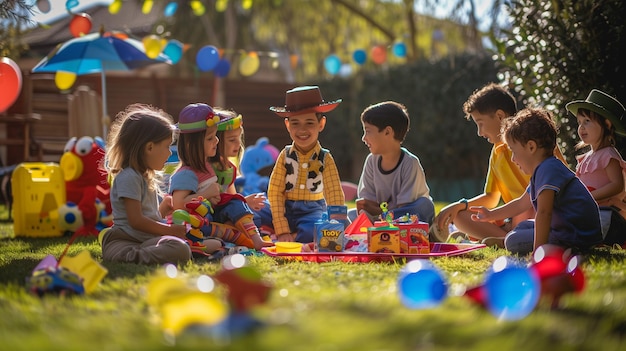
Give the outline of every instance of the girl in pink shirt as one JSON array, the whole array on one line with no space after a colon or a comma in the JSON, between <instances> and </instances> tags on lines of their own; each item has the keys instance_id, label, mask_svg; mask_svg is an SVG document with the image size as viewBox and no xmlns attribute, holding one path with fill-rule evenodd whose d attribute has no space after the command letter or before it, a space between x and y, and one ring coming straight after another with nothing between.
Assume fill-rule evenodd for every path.
<instances>
[{"instance_id":1,"label":"girl in pink shirt","mask_svg":"<svg viewBox=\"0 0 626 351\"><path fill-rule=\"evenodd\" d=\"M626 130L622 123L625 110L622 104L611 96L601 91L593 89L585 101L572 101L565 106L576 118L578 122L578 134L581 140L575 148L579 149L589 147L587 152L577 157L576 174L588 188L601 209L601 220L606 243L611 245L615 243L622 245L626 242L626 231L617 229L618 224L626 229L626 212L624 176L626 168L626 163L615 147L615 134L626 136Z\"/></svg>"}]
</instances>

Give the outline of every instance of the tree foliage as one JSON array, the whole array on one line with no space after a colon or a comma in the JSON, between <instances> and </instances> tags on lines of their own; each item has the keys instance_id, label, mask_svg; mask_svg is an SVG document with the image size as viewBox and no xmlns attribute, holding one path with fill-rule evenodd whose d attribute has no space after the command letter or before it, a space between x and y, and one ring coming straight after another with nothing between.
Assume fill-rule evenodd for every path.
<instances>
[{"instance_id":1,"label":"tree foliage","mask_svg":"<svg viewBox=\"0 0 626 351\"><path fill-rule=\"evenodd\" d=\"M432 59L480 47L480 40L471 40L466 27L454 22L420 15L415 12L415 0L393 1L367 0L324 0L320 1L292 0L286 1L275 0L271 1L257 1L249 8L244 8L241 1L229 1L223 11L207 11L199 17L188 6L179 6L174 22L168 26L171 37L192 45L186 60L178 69L194 69L195 52L205 45L213 45L224 49L224 55L236 64L240 51L256 51L272 53L269 59L281 63L277 66L283 70L283 76L292 81L304 81L320 77L333 78L324 69L323 60L330 54L337 54L342 62L351 64L353 70L362 69L366 70L379 68L370 61L361 67L352 62L352 53L357 49L369 50L377 44L390 49L396 41L403 41L407 47L407 58L396 57L389 51L385 66L392 66L426 58ZM291 55L297 55L300 59L295 69L290 63ZM426 0L435 4L438 0Z\"/></svg>"},{"instance_id":2,"label":"tree foliage","mask_svg":"<svg viewBox=\"0 0 626 351\"><path fill-rule=\"evenodd\" d=\"M27 49L18 39L26 24L30 23L30 19L32 4L28 4L25 0L8 0L4 1L0 1L0 57L8 57L17 59L21 53Z\"/></svg>"},{"instance_id":3,"label":"tree foliage","mask_svg":"<svg viewBox=\"0 0 626 351\"><path fill-rule=\"evenodd\" d=\"M584 99L593 88L600 89L615 96L622 102L626 102L626 67L622 53L626 45L626 4L621 0L558 0L551 1L529 0L517 0L507 3L513 22L512 29L503 31L504 36L496 40L499 59L503 65L500 78L508 83L523 99L526 104L544 106L552 111L561 125L560 135L561 146L571 164L573 163L574 147L578 140L576 119L566 113L565 104L573 100ZM623 141L618 139L620 151L624 154Z\"/></svg>"}]
</instances>

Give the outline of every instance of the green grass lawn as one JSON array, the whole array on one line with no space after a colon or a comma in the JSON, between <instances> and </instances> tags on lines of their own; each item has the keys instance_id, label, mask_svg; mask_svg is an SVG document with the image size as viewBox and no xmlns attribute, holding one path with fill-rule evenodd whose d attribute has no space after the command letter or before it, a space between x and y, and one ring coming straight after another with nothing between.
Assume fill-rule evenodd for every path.
<instances>
[{"instance_id":1,"label":"green grass lawn","mask_svg":"<svg viewBox=\"0 0 626 351\"><path fill-rule=\"evenodd\" d=\"M159 315L146 301L146 288L149 282L162 272L162 267L125 264L103 263L109 273L93 294L73 297L46 296L42 298L32 295L25 289L25 279L40 260L49 254L59 257L70 238L26 238L0 239L0 349L7 350L317 350L548 350L625 350L626 344L626 251L598 250L587 256L583 264L587 285L582 293L565 295L558 309L551 309L548 301L544 298L530 315L519 321L501 321L463 296L449 296L436 308L411 311L400 302L396 285L398 274L406 262L354 264L337 262L321 263L286 261L265 256L249 258L249 264L261 273L264 280L273 285L269 301L251 312L267 326L255 332L230 338L217 338L204 333L185 333L174 339L165 336L160 328ZM471 286L482 282L485 272L496 258L508 253L504 250L486 248L463 256L431 259L443 271L450 287ZM196 261L180 268L191 285L200 275L215 275L220 264ZM70 257L87 249L97 260L101 261L101 250L95 238L80 238L68 249ZM10 224L0 224L0 232L13 231ZM216 294L224 300L224 289L217 288Z\"/></svg>"}]
</instances>

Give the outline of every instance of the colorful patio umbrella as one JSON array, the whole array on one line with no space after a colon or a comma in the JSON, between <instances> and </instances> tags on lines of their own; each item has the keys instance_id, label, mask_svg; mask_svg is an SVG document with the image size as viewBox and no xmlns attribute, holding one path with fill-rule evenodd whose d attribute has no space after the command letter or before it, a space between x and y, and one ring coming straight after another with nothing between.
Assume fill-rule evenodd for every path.
<instances>
[{"instance_id":1,"label":"colorful patio umbrella","mask_svg":"<svg viewBox=\"0 0 626 351\"><path fill-rule=\"evenodd\" d=\"M157 57L153 59L147 56L143 45L140 41L129 37L126 33L114 31L110 32L101 31L68 40L58 46L32 69L32 73L47 72L56 72L60 71L73 73L77 75L100 73L102 78L102 102L103 118L107 118L106 89L106 71L127 71L158 63L173 64L168 56L162 53ZM106 137L106 123L103 132Z\"/></svg>"}]
</instances>

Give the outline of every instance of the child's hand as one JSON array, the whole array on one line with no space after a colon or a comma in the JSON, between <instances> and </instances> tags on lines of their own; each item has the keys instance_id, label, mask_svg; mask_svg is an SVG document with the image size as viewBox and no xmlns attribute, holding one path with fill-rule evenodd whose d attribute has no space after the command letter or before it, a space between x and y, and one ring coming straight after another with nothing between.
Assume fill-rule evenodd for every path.
<instances>
[{"instance_id":1,"label":"child's hand","mask_svg":"<svg viewBox=\"0 0 626 351\"><path fill-rule=\"evenodd\" d=\"M471 215L471 219L474 221L483 222L487 222L492 220L492 216L490 210L483 206L473 206L468 209L473 212L477 212Z\"/></svg>"},{"instance_id":2,"label":"child's hand","mask_svg":"<svg viewBox=\"0 0 626 351\"><path fill-rule=\"evenodd\" d=\"M284 234L279 234L275 237L277 237L277 241L282 242L293 242L295 241L295 237L296 235L292 233L282 233Z\"/></svg>"},{"instance_id":3,"label":"child's hand","mask_svg":"<svg viewBox=\"0 0 626 351\"><path fill-rule=\"evenodd\" d=\"M258 211L265 207L265 203L266 197L263 193L258 193L256 194L250 195L246 197L246 201L249 207L254 211Z\"/></svg>"},{"instance_id":4,"label":"child's hand","mask_svg":"<svg viewBox=\"0 0 626 351\"><path fill-rule=\"evenodd\" d=\"M173 200L171 195L167 194L166 196L165 194L159 206L159 211L162 217L165 217L169 215L174 211L173 204Z\"/></svg>"},{"instance_id":5,"label":"child's hand","mask_svg":"<svg viewBox=\"0 0 626 351\"><path fill-rule=\"evenodd\" d=\"M184 239L186 239L187 228L186 225L173 224L171 225L172 233L171 235Z\"/></svg>"}]
</instances>

